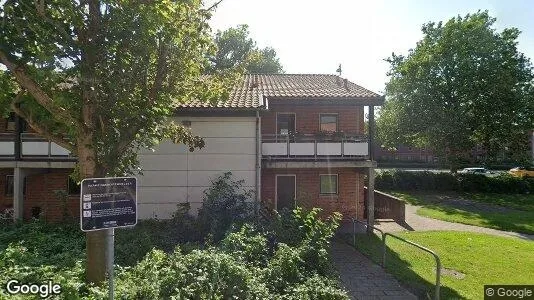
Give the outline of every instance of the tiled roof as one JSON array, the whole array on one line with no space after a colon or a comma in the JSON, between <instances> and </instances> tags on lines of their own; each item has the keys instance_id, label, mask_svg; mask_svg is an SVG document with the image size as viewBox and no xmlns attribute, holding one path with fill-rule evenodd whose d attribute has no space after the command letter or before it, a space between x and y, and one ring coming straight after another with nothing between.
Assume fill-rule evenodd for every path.
<instances>
[{"instance_id":1,"label":"tiled roof","mask_svg":"<svg viewBox=\"0 0 534 300\"><path fill-rule=\"evenodd\" d=\"M366 89L354 83L344 79L336 75L318 74L246 74L230 93L228 101L219 101L216 105L212 105L198 101L193 101L183 104L182 107L197 108L256 108L264 105L263 98L272 99L294 100L325 99L356 100L364 98L373 98L380 99L382 96Z\"/></svg>"}]
</instances>

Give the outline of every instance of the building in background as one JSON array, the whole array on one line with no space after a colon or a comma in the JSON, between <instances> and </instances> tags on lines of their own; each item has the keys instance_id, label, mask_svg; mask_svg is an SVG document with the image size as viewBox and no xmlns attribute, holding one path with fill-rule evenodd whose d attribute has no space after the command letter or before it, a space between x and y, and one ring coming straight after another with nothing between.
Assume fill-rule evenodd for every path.
<instances>
[{"instance_id":1,"label":"building in background","mask_svg":"<svg viewBox=\"0 0 534 300\"><path fill-rule=\"evenodd\" d=\"M203 193L217 177L229 171L238 179L244 179L246 189L255 190L257 203L273 209L291 208L295 206L323 208L324 213L341 212L346 217L364 218L364 176L374 177L373 141L364 131L364 106L372 110L383 103L384 97L335 75L306 74L249 74L237 83L227 100L211 105L195 101L182 105L174 117L175 122L190 127L193 133L202 137L206 144L204 148L190 153L185 146L164 141L155 149L142 151L138 154L144 174L139 176L138 215L142 218L170 218L179 203L190 203L193 214L202 205ZM12 117L0 122L0 209L14 209L15 219L39 217L52 221L59 220L66 213L77 218L79 209L79 188L68 178L77 159L59 146L38 137L24 128L23 121ZM372 119L369 124L372 133L375 127ZM371 194L373 190L373 178L370 185Z\"/></svg>"}]
</instances>

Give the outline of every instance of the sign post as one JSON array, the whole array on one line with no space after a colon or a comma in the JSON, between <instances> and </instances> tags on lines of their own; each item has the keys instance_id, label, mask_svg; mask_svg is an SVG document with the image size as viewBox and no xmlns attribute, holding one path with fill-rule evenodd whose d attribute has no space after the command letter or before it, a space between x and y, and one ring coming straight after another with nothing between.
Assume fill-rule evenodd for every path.
<instances>
[{"instance_id":1,"label":"sign post","mask_svg":"<svg viewBox=\"0 0 534 300\"><path fill-rule=\"evenodd\" d=\"M114 299L114 287L113 283L114 277L114 228L135 226L137 222L137 180L133 177L116 177L112 178L92 178L84 179L81 184L80 215L80 226L82 231L106 230L108 235L106 249L106 268L109 285L109 299Z\"/></svg>"}]
</instances>

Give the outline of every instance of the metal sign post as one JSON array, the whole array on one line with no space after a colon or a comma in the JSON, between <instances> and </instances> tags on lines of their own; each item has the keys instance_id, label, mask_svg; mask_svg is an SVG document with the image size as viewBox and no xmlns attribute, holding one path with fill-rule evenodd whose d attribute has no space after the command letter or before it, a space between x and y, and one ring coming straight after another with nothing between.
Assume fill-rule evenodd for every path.
<instances>
[{"instance_id":1,"label":"metal sign post","mask_svg":"<svg viewBox=\"0 0 534 300\"><path fill-rule=\"evenodd\" d=\"M137 222L137 180L133 177L116 177L112 178L94 178L84 179L81 184L80 211L80 226L82 231L107 230L106 259L106 270L109 286L109 299L114 299L114 228L127 227L135 226Z\"/></svg>"}]
</instances>

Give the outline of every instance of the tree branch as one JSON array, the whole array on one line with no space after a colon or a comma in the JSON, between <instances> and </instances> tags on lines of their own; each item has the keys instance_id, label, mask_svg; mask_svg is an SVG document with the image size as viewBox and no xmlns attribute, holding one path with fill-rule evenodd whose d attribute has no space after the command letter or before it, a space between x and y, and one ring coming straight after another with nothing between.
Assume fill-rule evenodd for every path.
<instances>
[{"instance_id":1,"label":"tree branch","mask_svg":"<svg viewBox=\"0 0 534 300\"><path fill-rule=\"evenodd\" d=\"M32 113L28 113L22 110L18 105L21 101L22 97L26 91L22 89L17 95L11 104L11 108L13 112L23 118L33 130L41 136L57 144L62 147L74 152L74 145L69 142L63 135L51 133L49 129L43 126L33 119Z\"/></svg>"},{"instance_id":2,"label":"tree branch","mask_svg":"<svg viewBox=\"0 0 534 300\"><path fill-rule=\"evenodd\" d=\"M220 0L218 1L212 5L207 9L205 10L209 12L210 11L218 6L223 0Z\"/></svg>"},{"instance_id":3,"label":"tree branch","mask_svg":"<svg viewBox=\"0 0 534 300\"><path fill-rule=\"evenodd\" d=\"M79 122L68 113L68 111L63 108L56 105L53 101L39 86L39 85L28 76L22 67L20 67L8 59L7 55L0 49L0 62L6 66L14 75L16 79L18 84L24 89L28 91L41 106L51 113L56 119L63 121L67 125L73 125L78 126Z\"/></svg>"}]
</instances>

